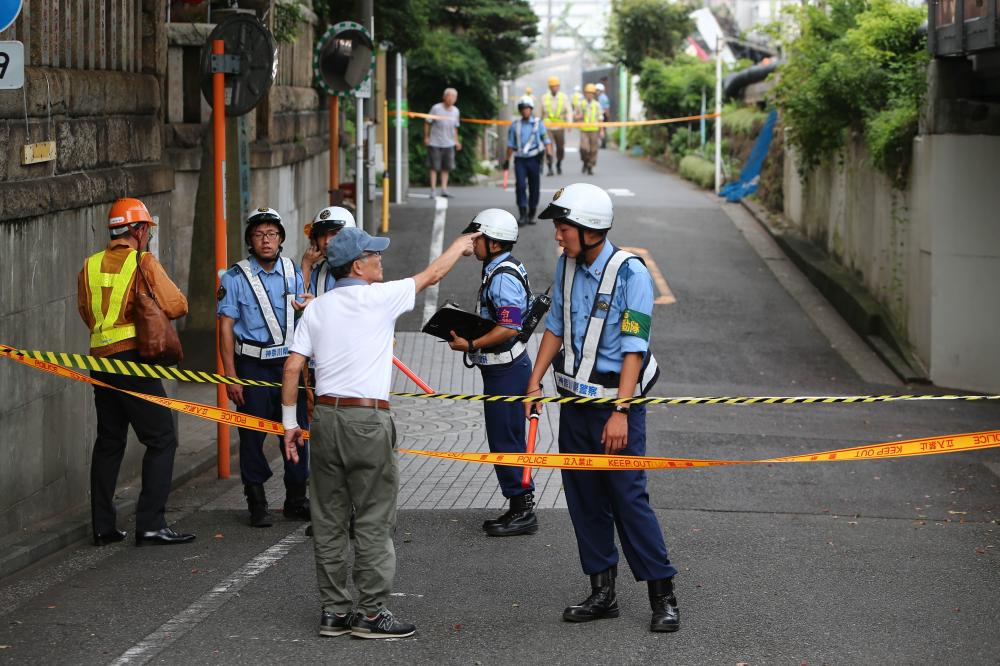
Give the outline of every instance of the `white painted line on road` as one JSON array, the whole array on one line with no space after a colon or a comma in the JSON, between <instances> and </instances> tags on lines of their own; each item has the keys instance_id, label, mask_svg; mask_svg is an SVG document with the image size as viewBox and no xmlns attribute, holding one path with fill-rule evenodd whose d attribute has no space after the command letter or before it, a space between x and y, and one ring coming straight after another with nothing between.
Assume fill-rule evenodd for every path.
<instances>
[{"instance_id":1,"label":"white painted line on road","mask_svg":"<svg viewBox=\"0 0 1000 666\"><path fill-rule=\"evenodd\" d=\"M147 663L171 644L197 626L235 596L255 578L284 557L297 545L310 539L304 535L304 525L271 547L256 556L185 609L163 624L112 662L112 666L136 665Z\"/></svg>"},{"instance_id":2,"label":"white painted line on road","mask_svg":"<svg viewBox=\"0 0 1000 666\"><path fill-rule=\"evenodd\" d=\"M413 198L430 199L432 195L423 193L416 193L412 192L407 194L409 198Z\"/></svg>"},{"instance_id":3,"label":"white painted line on road","mask_svg":"<svg viewBox=\"0 0 1000 666\"><path fill-rule=\"evenodd\" d=\"M609 188L605 190L610 194L619 197L634 197L635 193L630 190L626 188Z\"/></svg>"},{"instance_id":4,"label":"white painted line on road","mask_svg":"<svg viewBox=\"0 0 1000 666\"><path fill-rule=\"evenodd\" d=\"M429 262L433 262L442 253L444 236L446 215L448 204L448 198L438 197L435 202L435 215L429 254ZM439 283L425 289L425 299L422 323L426 323L436 313L439 290Z\"/></svg>"}]
</instances>

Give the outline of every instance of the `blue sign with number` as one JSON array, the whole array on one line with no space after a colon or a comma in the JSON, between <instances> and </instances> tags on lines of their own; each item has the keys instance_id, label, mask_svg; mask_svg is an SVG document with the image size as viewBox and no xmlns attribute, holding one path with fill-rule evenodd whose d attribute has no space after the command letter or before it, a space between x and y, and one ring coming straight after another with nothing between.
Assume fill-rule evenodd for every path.
<instances>
[{"instance_id":1,"label":"blue sign with number","mask_svg":"<svg viewBox=\"0 0 1000 666\"><path fill-rule=\"evenodd\" d=\"M0 32L5 30L14 23L22 8L24 0L0 0Z\"/></svg>"}]
</instances>

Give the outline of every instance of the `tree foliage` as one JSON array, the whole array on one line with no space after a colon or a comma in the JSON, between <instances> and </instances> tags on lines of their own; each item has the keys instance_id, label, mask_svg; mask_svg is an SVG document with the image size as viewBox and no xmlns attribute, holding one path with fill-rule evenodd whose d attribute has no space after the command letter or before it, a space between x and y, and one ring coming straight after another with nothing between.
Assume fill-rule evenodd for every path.
<instances>
[{"instance_id":1,"label":"tree foliage","mask_svg":"<svg viewBox=\"0 0 1000 666\"><path fill-rule=\"evenodd\" d=\"M432 22L435 26L448 28L460 34L479 50L492 73L499 79L513 78L519 65L530 58L529 49L538 34L537 26L538 18L527 0L464 0L460 2L445 0L430 0L435 3L432 12Z\"/></svg>"},{"instance_id":2,"label":"tree foliage","mask_svg":"<svg viewBox=\"0 0 1000 666\"><path fill-rule=\"evenodd\" d=\"M694 30L694 24L689 15L694 8L686 2L673 2L669 0L613 0L611 15L606 37L607 50L612 59L622 63L632 71L639 71L646 58L670 59L683 48L685 39Z\"/></svg>"},{"instance_id":3,"label":"tree foliage","mask_svg":"<svg viewBox=\"0 0 1000 666\"><path fill-rule=\"evenodd\" d=\"M926 90L927 40L918 30L926 18L925 10L908 6L903 0L830 0L827 11L810 5L795 9L801 33L788 47L788 63L781 67L775 94L788 128L788 139L795 148L803 169L808 170L835 155L843 145L847 131L853 129L862 132L874 164L900 185L905 183L922 98Z\"/></svg>"},{"instance_id":4,"label":"tree foliage","mask_svg":"<svg viewBox=\"0 0 1000 666\"><path fill-rule=\"evenodd\" d=\"M416 48L422 43L430 25L431 0L393 0L389 2L374 2L374 13L376 39L380 42L390 42L395 49L404 53ZM313 0L313 10L319 18L316 28L319 34L323 34L328 26L344 20L359 21L358 3L354 0Z\"/></svg>"},{"instance_id":5,"label":"tree foliage","mask_svg":"<svg viewBox=\"0 0 1000 666\"><path fill-rule=\"evenodd\" d=\"M710 97L714 88L714 65L689 56L680 56L671 62L648 58L642 63L638 85L638 89L649 118L670 118L699 114L701 109L702 91L708 91Z\"/></svg>"}]
</instances>

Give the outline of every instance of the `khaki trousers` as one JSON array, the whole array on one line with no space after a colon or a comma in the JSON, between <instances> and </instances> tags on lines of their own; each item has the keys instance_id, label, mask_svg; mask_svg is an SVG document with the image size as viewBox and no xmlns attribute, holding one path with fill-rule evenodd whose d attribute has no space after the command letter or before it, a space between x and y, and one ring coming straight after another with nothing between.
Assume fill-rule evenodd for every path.
<instances>
[{"instance_id":1,"label":"khaki trousers","mask_svg":"<svg viewBox=\"0 0 1000 666\"><path fill-rule=\"evenodd\" d=\"M549 129L548 133L555 148L554 153L555 160L559 163L563 161L565 153L565 129ZM553 154L547 154L546 159L549 166L551 167L553 163Z\"/></svg>"},{"instance_id":2,"label":"khaki trousers","mask_svg":"<svg viewBox=\"0 0 1000 666\"><path fill-rule=\"evenodd\" d=\"M373 616L385 604L392 589L396 565L393 535L395 530L398 487L398 466L396 452L396 430L389 411L358 407L339 407L316 403L310 433L311 464L310 483L312 519L317 579L322 607L329 612L348 613L355 608L347 586L347 557L349 521L353 507L356 512L355 527L353 580L359 594L357 610Z\"/></svg>"},{"instance_id":3,"label":"khaki trousers","mask_svg":"<svg viewBox=\"0 0 1000 666\"><path fill-rule=\"evenodd\" d=\"M600 142L599 131L581 131L580 148L580 153L584 166L591 167L596 166L598 151L600 147Z\"/></svg>"}]
</instances>

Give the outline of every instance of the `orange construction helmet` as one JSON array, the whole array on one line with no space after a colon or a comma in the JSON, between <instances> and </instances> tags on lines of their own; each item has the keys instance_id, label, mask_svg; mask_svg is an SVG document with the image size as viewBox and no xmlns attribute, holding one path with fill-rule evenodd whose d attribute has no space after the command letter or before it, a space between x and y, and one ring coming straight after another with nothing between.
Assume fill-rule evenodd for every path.
<instances>
[{"instance_id":1,"label":"orange construction helmet","mask_svg":"<svg viewBox=\"0 0 1000 666\"><path fill-rule=\"evenodd\" d=\"M108 229L115 229L130 226L137 223L144 222L152 226L157 226L146 207L140 200L133 198L122 198L115 201L110 209L108 223Z\"/></svg>"}]
</instances>

